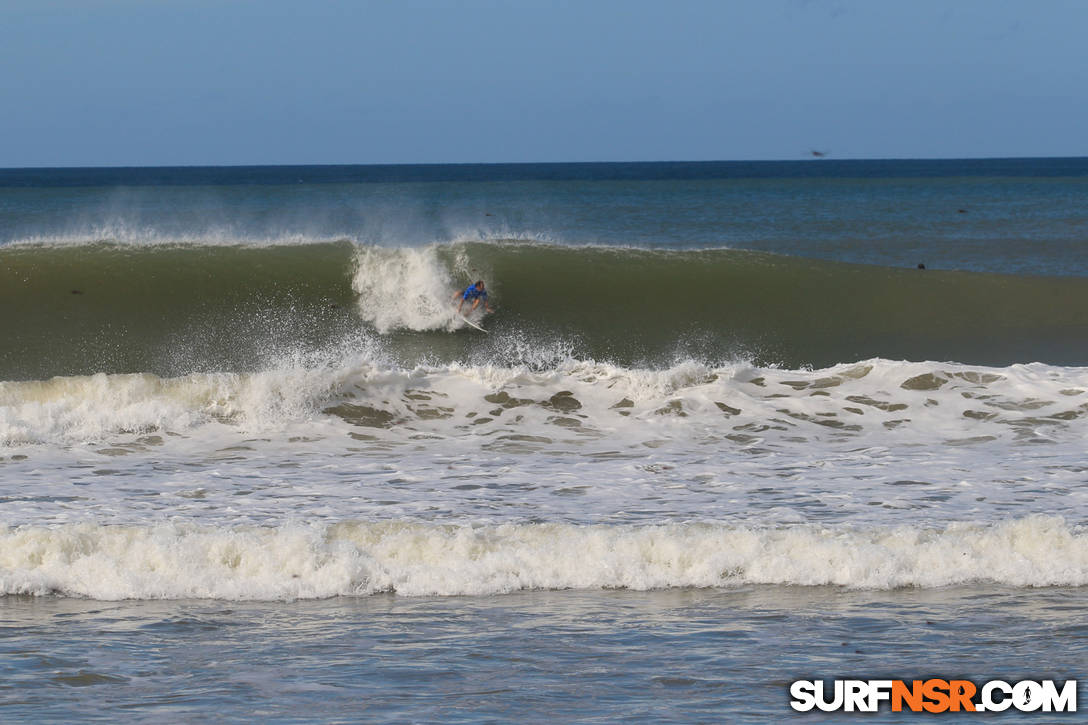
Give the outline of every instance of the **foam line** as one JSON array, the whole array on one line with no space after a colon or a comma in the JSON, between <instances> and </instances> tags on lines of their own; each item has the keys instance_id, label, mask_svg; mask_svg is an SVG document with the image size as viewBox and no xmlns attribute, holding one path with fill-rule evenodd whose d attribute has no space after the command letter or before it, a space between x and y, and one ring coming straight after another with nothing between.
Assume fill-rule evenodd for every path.
<instances>
[{"instance_id":1,"label":"foam line","mask_svg":"<svg viewBox=\"0 0 1088 725\"><path fill-rule=\"evenodd\" d=\"M394 592L401 595L491 595L531 589L614 588L645 590L679 587L721 587L748 584L804 586L833 585L854 588L938 587L984 581L1019 587L1088 585L1088 533L1055 517L1031 517L990 525L963 523L941 528L824 528L813 526L767 529L699 523L656 526L530 524L475 527L402 522L231 528L175 524L136 526L64 525L52 528L33 527L0 528L0 591L6 594L82 596L105 600L196 598L282 600Z\"/></svg>"}]
</instances>

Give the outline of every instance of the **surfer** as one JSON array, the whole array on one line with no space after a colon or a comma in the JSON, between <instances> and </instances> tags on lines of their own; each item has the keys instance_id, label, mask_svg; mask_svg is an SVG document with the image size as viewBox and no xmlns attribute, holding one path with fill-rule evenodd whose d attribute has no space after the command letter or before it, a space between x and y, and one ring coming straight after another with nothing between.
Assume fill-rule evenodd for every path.
<instances>
[{"instance_id":1,"label":"surfer","mask_svg":"<svg viewBox=\"0 0 1088 725\"><path fill-rule=\"evenodd\" d=\"M487 300L488 294L485 288L485 284L483 280L478 280L461 292L456 293L454 297L455 301L459 295L461 297L458 309L458 314L461 314L463 306L466 301L472 300L470 311L476 310L482 299L484 306L486 312L493 312L493 308L489 304Z\"/></svg>"}]
</instances>

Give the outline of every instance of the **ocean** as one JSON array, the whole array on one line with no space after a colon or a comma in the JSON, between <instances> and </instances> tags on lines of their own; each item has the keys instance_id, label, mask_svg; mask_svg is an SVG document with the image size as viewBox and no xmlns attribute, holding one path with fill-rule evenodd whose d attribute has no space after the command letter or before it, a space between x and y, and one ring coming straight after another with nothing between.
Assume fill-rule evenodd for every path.
<instances>
[{"instance_id":1,"label":"ocean","mask_svg":"<svg viewBox=\"0 0 1088 725\"><path fill-rule=\"evenodd\" d=\"M544 721L762 722L792 717L790 682L817 679L1078 680L1088 664L1088 253L1088 158L987 160L646 163L0 170L0 713L5 720ZM472 281L484 279L494 311L465 325L451 300ZM886 708L874 720L912 720Z\"/></svg>"}]
</instances>

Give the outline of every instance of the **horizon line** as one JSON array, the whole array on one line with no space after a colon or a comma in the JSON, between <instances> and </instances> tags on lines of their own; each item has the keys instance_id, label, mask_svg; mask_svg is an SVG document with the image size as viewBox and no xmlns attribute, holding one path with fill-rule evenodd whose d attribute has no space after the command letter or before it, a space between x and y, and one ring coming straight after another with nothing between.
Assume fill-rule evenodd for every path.
<instances>
[{"instance_id":1,"label":"horizon line","mask_svg":"<svg viewBox=\"0 0 1088 725\"><path fill-rule=\"evenodd\" d=\"M110 165L53 165L0 167L0 171L96 170L176 169L229 168L310 168L317 167L340 168L363 167L424 167L453 166L521 166L675 164L753 163L764 164L850 162L854 163L879 162L1001 161L1052 160L1077 160L1088 159L1088 155L1000 156L940 157L834 157L826 156L785 159L680 159L607 161L603 160L583 161L422 162L272 163L198 163L134 165L130 164Z\"/></svg>"}]
</instances>

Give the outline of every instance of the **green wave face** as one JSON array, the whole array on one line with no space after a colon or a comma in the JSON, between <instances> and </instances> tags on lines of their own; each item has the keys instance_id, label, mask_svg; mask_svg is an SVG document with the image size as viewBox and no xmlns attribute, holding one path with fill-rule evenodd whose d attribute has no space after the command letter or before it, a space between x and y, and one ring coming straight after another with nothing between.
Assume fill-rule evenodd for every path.
<instances>
[{"instance_id":1,"label":"green wave face","mask_svg":"<svg viewBox=\"0 0 1088 725\"><path fill-rule=\"evenodd\" d=\"M536 348L559 345L571 355L627 365L663 366L682 356L716 360L738 358L790 367L823 366L875 357L998 365L1035 361L1064 365L1088 365L1088 279L1020 277L851 265L732 250L671 251L504 242L470 242L412 248L361 247L347 241L276 246L126 245L17 246L0 249L0 332L6 342L0 355L0 380L28 379L99 372L150 372L173 375L196 371L258 369L285 355L376 346L398 362L516 362ZM485 319L486 337L455 323L451 298L457 289L480 276L487 281L497 311Z\"/></svg>"},{"instance_id":2,"label":"green wave face","mask_svg":"<svg viewBox=\"0 0 1088 725\"><path fill-rule=\"evenodd\" d=\"M325 346L356 324L352 310L351 273L353 246L347 243L270 247L159 246L137 247L104 243L64 247L14 247L0 250L0 300L11 313L0 319L0 333L9 343L0 354L0 378L11 380L99 372L137 372L182 373L200 370L256 368L271 355L299 346Z\"/></svg>"},{"instance_id":3,"label":"green wave face","mask_svg":"<svg viewBox=\"0 0 1088 725\"><path fill-rule=\"evenodd\" d=\"M716 250L671 252L628 249L469 245L469 258L486 258L500 300L519 326L575 331L594 357L625 362L687 351L709 355L738 355L790 367L827 365L876 357L921 360L946 360L997 365L1033 361L1077 365L1088 363L1085 308L1088 303L1088 279L1038 278L888 268L817 261L742 251Z\"/></svg>"}]
</instances>

